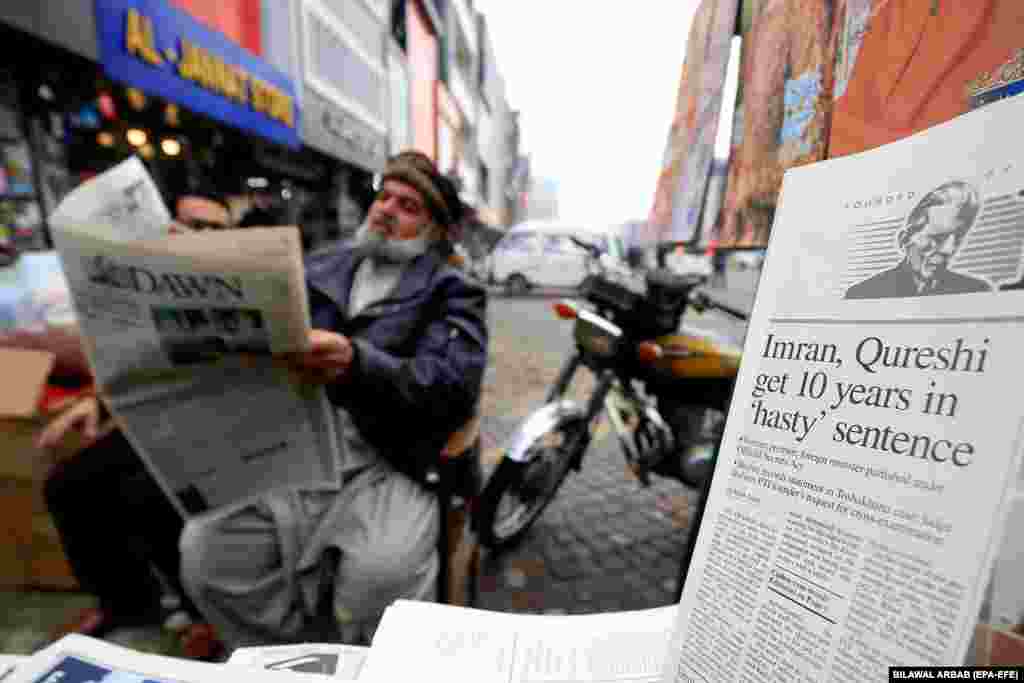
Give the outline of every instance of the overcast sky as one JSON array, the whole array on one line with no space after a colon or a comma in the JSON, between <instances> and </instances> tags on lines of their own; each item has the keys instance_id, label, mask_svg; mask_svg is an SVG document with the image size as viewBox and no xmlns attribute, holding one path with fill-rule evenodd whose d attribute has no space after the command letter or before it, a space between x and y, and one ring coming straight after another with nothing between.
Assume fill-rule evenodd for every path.
<instances>
[{"instance_id":1,"label":"overcast sky","mask_svg":"<svg viewBox=\"0 0 1024 683\"><path fill-rule=\"evenodd\" d=\"M523 148L531 158L533 174L552 178L559 183L559 205L561 218L607 224L647 217L673 111L689 26L699 0L635 0L626 3L577 0L474 0L474 7L485 15L510 106L522 112Z\"/></svg>"}]
</instances>

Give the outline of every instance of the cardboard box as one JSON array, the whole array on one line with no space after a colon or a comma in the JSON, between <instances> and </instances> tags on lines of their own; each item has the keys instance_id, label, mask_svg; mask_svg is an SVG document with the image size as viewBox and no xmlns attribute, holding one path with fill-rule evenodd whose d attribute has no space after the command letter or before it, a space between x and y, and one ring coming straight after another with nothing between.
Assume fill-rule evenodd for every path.
<instances>
[{"instance_id":1,"label":"cardboard box","mask_svg":"<svg viewBox=\"0 0 1024 683\"><path fill-rule=\"evenodd\" d=\"M1008 628L995 627L987 624L978 624L975 633L973 658L969 657L968 664L976 666L1024 666L1024 635ZM1016 628L1021 629L1021 625Z\"/></svg>"},{"instance_id":2,"label":"cardboard box","mask_svg":"<svg viewBox=\"0 0 1024 683\"><path fill-rule=\"evenodd\" d=\"M43 453L33 444L40 431L81 393L54 389L48 391L47 380L54 364L53 354L41 351L0 348L0 376L3 380L0 398L0 530L6 540L0 544L0 588L15 589L35 587L73 589L77 584L64 557L60 541L43 501L42 486L53 458L68 457L80 448L82 440L74 433L53 453Z\"/></svg>"}]
</instances>

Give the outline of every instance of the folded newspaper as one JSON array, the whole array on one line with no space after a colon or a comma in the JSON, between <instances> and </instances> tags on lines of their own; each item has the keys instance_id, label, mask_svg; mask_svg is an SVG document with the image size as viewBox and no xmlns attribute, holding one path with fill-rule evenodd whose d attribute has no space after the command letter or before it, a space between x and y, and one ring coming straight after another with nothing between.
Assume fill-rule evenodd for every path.
<instances>
[{"instance_id":1,"label":"folded newspaper","mask_svg":"<svg viewBox=\"0 0 1024 683\"><path fill-rule=\"evenodd\" d=\"M583 615L521 615L401 600L388 607L376 632L360 681L379 682L421 680L442 680L448 683L501 683L535 681L570 683L654 683L661 680L676 607L672 606L653 609Z\"/></svg>"},{"instance_id":2,"label":"folded newspaper","mask_svg":"<svg viewBox=\"0 0 1024 683\"><path fill-rule=\"evenodd\" d=\"M80 186L59 205L50 222L68 283L85 348L97 381L128 438L180 511L187 516L238 501L279 486L331 487L338 485L338 455L332 427L332 413L323 390L296 381L270 354L299 351L308 347L310 322L299 233L293 226L170 235L171 218L143 164L135 157Z\"/></svg>"}]
</instances>

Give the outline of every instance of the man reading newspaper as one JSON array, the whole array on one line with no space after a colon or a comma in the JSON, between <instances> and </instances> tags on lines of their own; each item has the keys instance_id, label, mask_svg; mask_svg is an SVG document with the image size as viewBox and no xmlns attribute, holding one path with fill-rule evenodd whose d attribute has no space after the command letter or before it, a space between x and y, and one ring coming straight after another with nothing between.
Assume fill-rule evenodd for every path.
<instances>
[{"instance_id":1,"label":"man reading newspaper","mask_svg":"<svg viewBox=\"0 0 1024 683\"><path fill-rule=\"evenodd\" d=\"M68 460L53 463L48 469L43 489L45 501L76 579L82 588L97 598L98 606L80 611L54 631L55 639L72 632L101 637L118 629L161 622L175 630L184 629L192 607L168 600L163 591L154 569L178 592L179 555L178 542L184 522L122 432L107 416L99 397L91 391L53 421L38 436L37 445L44 449L56 447L70 430L81 431L83 448ZM224 230L232 227L228 210L220 196L190 193L177 198L175 220L169 227L171 234L204 229ZM30 346L60 353L62 349L73 350L66 357L81 357L80 365L72 365L73 371L92 382L76 331L63 332L57 337L48 329L37 335L38 341ZM0 345L26 346L24 335L0 340Z\"/></svg>"},{"instance_id":2,"label":"man reading newspaper","mask_svg":"<svg viewBox=\"0 0 1024 683\"><path fill-rule=\"evenodd\" d=\"M431 599L438 569L436 548L439 520L434 496L421 483L429 465L437 459L449 435L474 415L486 360L485 292L445 263L450 247L446 232L460 220L464 209L453 186L424 154L406 151L388 161L379 191L354 244L320 252L306 264L312 322L310 351L286 357L292 368L312 382L323 384L338 413L338 434L342 447L342 485L336 490L281 489L188 520L181 540L183 581L192 599L225 640L234 646L318 638L315 615L322 558L331 547L340 553L333 607L344 640L364 640L388 604L398 598Z\"/></svg>"}]
</instances>

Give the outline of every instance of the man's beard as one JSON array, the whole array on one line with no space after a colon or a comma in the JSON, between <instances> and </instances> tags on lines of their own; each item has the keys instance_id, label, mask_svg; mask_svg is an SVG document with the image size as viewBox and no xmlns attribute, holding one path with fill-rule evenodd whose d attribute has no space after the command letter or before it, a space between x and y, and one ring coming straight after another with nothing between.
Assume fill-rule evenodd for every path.
<instances>
[{"instance_id":1,"label":"man's beard","mask_svg":"<svg viewBox=\"0 0 1024 683\"><path fill-rule=\"evenodd\" d=\"M431 242L424 234L416 238L401 240L388 237L380 231L374 230L370 227L369 219L362 223L355 236L355 245L361 248L370 256L378 261L395 264L406 263L426 252L430 246Z\"/></svg>"}]
</instances>

